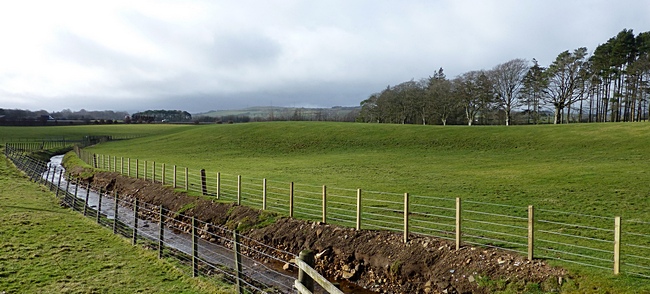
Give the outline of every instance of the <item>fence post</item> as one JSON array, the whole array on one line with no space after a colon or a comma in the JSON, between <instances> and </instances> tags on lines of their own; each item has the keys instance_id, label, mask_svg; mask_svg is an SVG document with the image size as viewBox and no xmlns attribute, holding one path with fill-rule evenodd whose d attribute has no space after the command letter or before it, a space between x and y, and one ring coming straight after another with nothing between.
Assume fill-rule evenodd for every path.
<instances>
[{"instance_id":1,"label":"fence post","mask_svg":"<svg viewBox=\"0 0 650 294\"><path fill-rule=\"evenodd\" d=\"M147 174L148 170L147 169L148 165L146 159L143 164L143 180L146 181L147 179Z\"/></svg>"},{"instance_id":2,"label":"fence post","mask_svg":"<svg viewBox=\"0 0 650 294\"><path fill-rule=\"evenodd\" d=\"M116 156L113 156L113 172L116 172L117 170L117 161Z\"/></svg>"},{"instance_id":3,"label":"fence post","mask_svg":"<svg viewBox=\"0 0 650 294\"><path fill-rule=\"evenodd\" d=\"M63 173L63 171L62 169L59 173L57 188L56 192L56 196L58 199L59 195L59 191L61 190L61 181Z\"/></svg>"},{"instance_id":4,"label":"fence post","mask_svg":"<svg viewBox=\"0 0 650 294\"><path fill-rule=\"evenodd\" d=\"M455 239L456 250L460 250L461 240L461 200L458 196L456 199L456 241Z\"/></svg>"},{"instance_id":5,"label":"fence post","mask_svg":"<svg viewBox=\"0 0 650 294\"><path fill-rule=\"evenodd\" d=\"M124 173L124 166L123 157L120 157L120 174L123 175Z\"/></svg>"},{"instance_id":6,"label":"fence post","mask_svg":"<svg viewBox=\"0 0 650 294\"><path fill-rule=\"evenodd\" d=\"M201 176L201 187L202 195L207 195L206 175L206 173L205 168L200 170Z\"/></svg>"},{"instance_id":7,"label":"fence post","mask_svg":"<svg viewBox=\"0 0 650 294\"><path fill-rule=\"evenodd\" d=\"M220 172L217 172L217 188L216 186L217 191L216 195L216 199L218 199L220 198L221 190L221 181Z\"/></svg>"},{"instance_id":8,"label":"fence post","mask_svg":"<svg viewBox=\"0 0 650 294\"><path fill-rule=\"evenodd\" d=\"M135 197L133 207L134 205L134 223L132 240L132 244L135 245L137 244L137 239L138 219L138 214L139 202L137 198L136 199Z\"/></svg>"},{"instance_id":9,"label":"fence post","mask_svg":"<svg viewBox=\"0 0 650 294\"><path fill-rule=\"evenodd\" d=\"M325 223L327 222L327 190L326 185L323 185L322 188L322 222Z\"/></svg>"},{"instance_id":10,"label":"fence post","mask_svg":"<svg viewBox=\"0 0 650 294\"><path fill-rule=\"evenodd\" d=\"M163 255L164 235L164 217L165 219L164 213L164 209L162 205L160 205L159 212L159 230L158 251L158 259L162 259Z\"/></svg>"},{"instance_id":11,"label":"fence post","mask_svg":"<svg viewBox=\"0 0 650 294\"><path fill-rule=\"evenodd\" d=\"M357 199L356 218L356 230L360 230L361 228L361 189L358 189L357 192Z\"/></svg>"},{"instance_id":12,"label":"fence post","mask_svg":"<svg viewBox=\"0 0 650 294\"><path fill-rule=\"evenodd\" d=\"M289 217L292 218L293 218L294 206L294 182L291 182L290 185L289 211Z\"/></svg>"},{"instance_id":13,"label":"fence post","mask_svg":"<svg viewBox=\"0 0 650 294\"><path fill-rule=\"evenodd\" d=\"M198 236L196 226L196 219L193 215L191 220L192 224L192 274L193 278L198 276Z\"/></svg>"},{"instance_id":14,"label":"fence post","mask_svg":"<svg viewBox=\"0 0 650 294\"><path fill-rule=\"evenodd\" d=\"M131 173L130 158L127 158L127 176L130 177L131 175Z\"/></svg>"},{"instance_id":15,"label":"fence post","mask_svg":"<svg viewBox=\"0 0 650 294\"><path fill-rule=\"evenodd\" d=\"M173 188L177 188L177 169L176 165L173 165Z\"/></svg>"},{"instance_id":16,"label":"fence post","mask_svg":"<svg viewBox=\"0 0 650 294\"><path fill-rule=\"evenodd\" d=\"M238 175L237 178L237 205L241 205L241 175Z\"/></svg>"},{"instance_id":17,"label":"fence post","mask_svg":"<svg viewBox=\"0 0 650 294\"><path fill-rule=\"evenodd\" d=\"M616 216L615 218L614 243L614 274L617 275L620 273L620 259L621 227L621 220L620 216Z\"/></svg>"},{"instance_id":18,"label":"fence post","mask_svg":"<svg viewBox=\"0 0 650 294\"><path fill-rule=\"evenodd\" d=\"M45 185L49 184L47 183L49 179L50 171L51 170L49 164L46 164L47 170L47 172L45 176L45 181L43 182Z\"/></svg>"},{"instance_id":19,"label":"fence post","mask_svg":"<svg viewBox=\"0 0 650 294\"><path fill-rule=\"evenodd\" d=\"M409 193L404 193L404 235L403 237L404 243L408 243L409 227Z\"/></svg>"},{"instance_id":20,"label":"fence post","mask_svg":"<svg viewBox=\"0 0 650 294\"><path fill-rule=\"evenodd\" d=\"M85 198L83 211L83 215L86 216L87 214L88 201L89 197L90 189L90 182L88 182L86 188L86 193Z\"/></svg>"},{"instance_id":21,"label":"fence post","mask_svg":"<svg viewBox=\"0 0 650 294\"><path fill-rule=\"evenodd\" d=\"M155 161L153 161L152 164L152 183L155 183L156 179L155 172L156 171L155 166Z\"/></svg>"},{"instance_id":22,"label":"fence post","mask_svg":"<svg viewBox=\"0 0 650 294\"><path fill-rule=\"evenodd\" d=\"M166 169L165 163L162 163L161 169L162 167L161 174L161 179L162 185L165 185L166 183L165 178L166 174L165 167Z\"/></svg>"},{"instance_id":23,"label":"fence post","mask_svg":"<svg viewBox=\"0 0 650 294\"><path fill-rule=\"evenodd\" d=\"M98 224L100 223L101 211L102 197L103 191L101 187L100 186L98 198L98 203L96 216L96 220Z\"/></svg>"},{"instance_id":24,"label":"fence post","mask_svg":"<svg viewBox=\"0 0 650 294\"><path fill-rule=\"evenodd\" d=\"M528 208L528 260L531 261L534 259L534 209L533 205L529 205Z\"/></svg>"},{"instance_id":25,"label":"fence post","mask_svg":"<svg viewBox=\"0 0 650 294\"><path fill-rule=\"evenodd\" d=\"M67 191L69 191L70 179L69 173L68 176L66 178L66 187L64 193L64 204L65 202L68 206L70 204L68 203L67 202L68 194L71 194Z\"/></svg>"},{"instance_id":26,"label":"fence post","mask_svg":"<svg viewBox=\"0 0 650 294\"><path fill-rule=\"evenodd\" d=\"M114 214L113 229L113 233L116 234L117 234L117 230L118 214L118 210L119 206L118 201L118 193L115 189L114 194Z\"/></svg>"},{"instance_id":27,"label":"fence post","mask_svg":"<svg viewBox=\"0 0 650 294\"><path fill-rule=\"evenodd\" d=\"M237 275L237 279L236 283L237 289L237 293L244 293L244 291L242 283L242 266L241 259L240 240L239 235L236 230L233 230L233 246L235 258L234 260L235 262L235 268Z\"/></svg>"},{"instance_id":28,"label":"fence post","mask_svg":"<svg viewBox=\"0 0 650 294\"><path fill-rule=\"evenodd\" d=\"M266 210L267 208L267 182L266 178L263 178L262 201L262 210Z\"/></svg>"},{"instance_id":29,"label":"fence post","mask_svg":"<svg viewBox=\"0 0 650 294\"><path fill-rule=\"evenodd\" d=\"M52 174L52 178L49 184L49 188L51 191L54 185L54 180L56 172L56 167L54 167Z\"/></svg>"},{"instance_id":30,"label":"fence post","mask_svg":"<svg viewBox=\"0 0 650 294\"><path fill-rule=\"evenodd\" d=\"M185 185L185 190L187 191L189 187L188 178L188 169L186 166L184 169Z\"/></svg>"},{"instance_id":31,"label":"fence post","mask_svg":"<svg viewBox=\"0 0 650 294\"><path fill-rule=\"evenodd\" d=\"M301 269L299 269L298 276L298 282L307 288L310 292L314 292L314 282L313 278L306 273ZM314 253L310 250L302 250L299 255L298 259L304 262L308 265L313 268L315 262Z\"/></svg>"},{"instance_id":32,"label":"fence post","mask_svg":"<svg viewBox=\"0 0 650 294\"><path fill-rule=\"evenodd\" d=\"M136 159L136 164L135 162L136 166L135 172L136 174L136 179L140 178L139 177L139 159Z\"/></svg>"},{"instance_id":33,"label":"fence post","mask_svg":"<svg viewBox=\"0 0 650 294\"><path fill-rule=\"evenodd\" d=\"M77 178L76 181L75 188L75 192L74 197L72 201L72 209L75 210L76 205L76 201L78 194L79 182L79 178Z\"/></svg>"}]
</instances>

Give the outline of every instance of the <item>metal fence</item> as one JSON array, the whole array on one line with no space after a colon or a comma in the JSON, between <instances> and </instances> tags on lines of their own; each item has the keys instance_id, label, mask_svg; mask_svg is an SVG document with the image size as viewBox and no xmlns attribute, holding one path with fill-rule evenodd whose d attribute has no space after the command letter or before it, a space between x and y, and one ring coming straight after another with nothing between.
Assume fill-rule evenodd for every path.
<instances>
[{"instance_id":1,"label":"metal fence","mask_svg":"<svg viewBox=\"0 0 650 294\"><path fill-rule=\"evenodd\" d=\"M411 232L456 241L457 243L492 247L515 252L534 258L550 259L609 271L616 274L620 272L644 278L650 278L650 222L637 219L623 219L613 216L600 216L546 209L542 207L516 206L467 200L443 198L425 195L415 195L295 183L291 183L248 177L162 163L93 153L81 149L78 154L83 160L97 168L117 172L125 175L163 184L209 198L229 201L302 219L331 223L361 229L377 229L403 232L406 240Z\"/></svg>"}]
</instances>

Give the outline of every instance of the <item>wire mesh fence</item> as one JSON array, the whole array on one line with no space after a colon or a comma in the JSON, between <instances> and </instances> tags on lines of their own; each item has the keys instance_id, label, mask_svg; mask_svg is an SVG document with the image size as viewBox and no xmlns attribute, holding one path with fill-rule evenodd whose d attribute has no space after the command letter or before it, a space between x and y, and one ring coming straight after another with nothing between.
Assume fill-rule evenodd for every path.
<instances>
[{"instance_id":1,"label":"wire mesh fence","mask_svg":"<svg viewBox=\"0 0 650 294\"><path fill-rule=\"evenodd\" d=\"M386 230L403 232L406 240L409 233L417 233L468 244L499 248L538 258L550 259L633 275L646 278L650 277L650 223L640 220L623 220L622 228L616 226L616 218L541 209L529 207L498 204L465 200L459 205L460 200L423 195L414 195L296 183L290 183L194 169L172 165L165 165L167 169L164 174L160 171L155 172L160 178L157 182L163 182L193 194L271 211L297 218L363 229ZM86 151L81 150L81 159Z\"/></svg>"}]
</instances>

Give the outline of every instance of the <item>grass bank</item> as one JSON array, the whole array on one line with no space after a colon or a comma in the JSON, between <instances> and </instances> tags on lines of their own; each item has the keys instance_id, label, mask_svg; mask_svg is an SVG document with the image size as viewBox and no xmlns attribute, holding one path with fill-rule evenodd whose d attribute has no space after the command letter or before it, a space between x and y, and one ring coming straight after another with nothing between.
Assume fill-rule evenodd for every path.
<instances>
[{"instance_id":1,"label":"grass bank","mask_svg":"<svg viewBox=\"0 0 650 294\"><path fill-rule=\"evenodd\" d=\"M34 183L30 182L6 161L3 157L0 161L0 292L7 293L234 293L231 285L219 285L185 276L178 270L168 263L157 259L155 254L139 247L133 247L127 241L98 226L94 223L67 209L60 206L52 193Z\"/></svg>"}]
</instances>

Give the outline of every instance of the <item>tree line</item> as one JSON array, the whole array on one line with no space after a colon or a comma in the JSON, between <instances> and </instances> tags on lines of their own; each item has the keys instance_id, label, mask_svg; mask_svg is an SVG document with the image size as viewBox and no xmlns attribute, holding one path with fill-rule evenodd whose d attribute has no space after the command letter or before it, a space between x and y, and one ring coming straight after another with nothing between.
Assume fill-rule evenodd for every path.
<instances>
[{"instance_id":1,"label":"tree line","mask_svg":"<svg viewBox=\"0 0 650 294\"><path fill-rule=\"evenodd\" d=\"M650 32L644 32L635 36L632 30L625 29L604 43L598 46L590 57L586 47L561 52L548 67L541 66L534 58L530 61L518 58L497 65L491 69L466 72L448 80L442 67L428 78L407 81L394 86L389 86L361 102L361 110L356 121L366 122L410 124L499 124L528 123L536 124L546 122L557 124L573 122L611 122L648 120L648 98L650 94Z\"/></svg>"}]
</instances>

